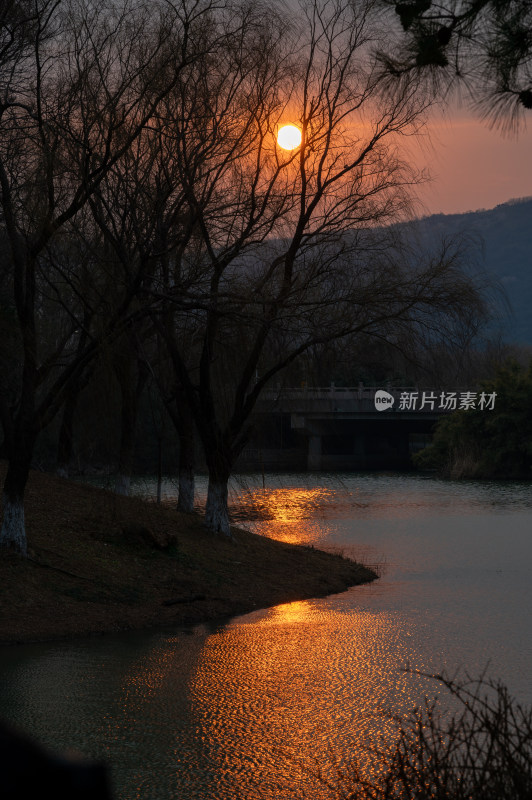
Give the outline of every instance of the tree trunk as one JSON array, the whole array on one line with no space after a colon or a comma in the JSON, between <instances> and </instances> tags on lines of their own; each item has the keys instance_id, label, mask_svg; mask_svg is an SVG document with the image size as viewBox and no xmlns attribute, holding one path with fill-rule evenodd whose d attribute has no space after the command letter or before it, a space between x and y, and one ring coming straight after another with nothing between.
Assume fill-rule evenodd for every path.
<instances>
[{"instance_id":1,"label":"tree trunk","mask_svg":"<svg viewBox=\"0 0 532 800\"><path fill-rule=\"evenodd\" d=\"M2 527L0 533L0 545L13 550L25 556L27 555L27 547L24 516L23 494L9 494L4 491L3 496L3 518Z\"/></svg>"},{"instance_id":2,"label":"tree trunk","mask_svg":"<svg viewBox=\"0 0 532 800\"><path fill-rule=\"evenodd\" d=\"M0 534L0 546L8 548L25 556L27 555L27 545L24 516L24 493L28 477L33 449L33 443L26 440L19 443L19 447L16 453L12 454L9 462L3 490L3 519Z\"/></svg>"},{"instance_id":3,"label":"tree trunk","mask_svg":"<svg viewBox=\"0 0 532 800\"><path fill-rule=\"evenodd\" d=\"M180 465L179 470L178 497L177 510L186 513L192 513L194 510L195 488L195 478L193 469L183 468Z\"/></svg>"},{"instance_id":4,"label":"tree trunk","mask_svg":"<svg viewBox=\"0 0 532 800\"><path fill-rule=\"evenodd\" d=\"M131 476L127 473L120 472L116 475L115 482L115 493L119 495L125 496L129 496L130 492Z\"/></svg>"},{"instance_id":5,"label":"tree trunk","mask_svg":"<svg viewBox=\"0 0 532 800\"><path fill-rule=\"evenodd\" d=\"M115 493L123 495L129 495L130 481L133 465L136 431L137 414L136 399L133 392L127 390L126 387L122 386L122 398L121 431L118 472L115 483Z\"/></svg>"},{"instance_id":6,"label":"tree trunk","mask_svg":"<svg viewBox=\"0 0 532 800\"><path fill-rule=\"evenodd\" d=\"M165 406L178 434L179 440L178 492L177 510L186 513L194 512L195 486L195 429L193 415L184 392L178 385L173 396L164 400Z\"/></svg>"},{"instance_id":7,"label":"tree trunk","mask_svg":"<svg viewBox=\"0 0 532 800\"><path fill-rule=\"evenodd\" d=\"M210 530L232 539L228 511L228 477L225 480L209 475L208 491L205 515L205 526Z\"/></svg>"},{"instance_id":8,"label":"tree trunk","mask_svg":"<svg viewBox=\"0 0 532 800\"><path fill-rule=\"evenodd\" d=\"M182 512L192 513L194 509L195 477L194 473L195 461L195 448L194 425L192 414L188 405L183 397L177 400L179 419L178 431L179 435L179 485L177 509Z\"/></svg>"},{"instance_id":9,"label":"tree trunk","mask_svg":"<svg viewBox=\"0 0 532 800\"><path fill-rule=\"evenodd\" d=\"M121 392L121 433L118 472L115 483L115 493L129 496L131 477L133 469L139 401L147 378L147 372L145 366L131 353L120 353L115 364L115 370Z\"/></svg>"},{"instance_id":10,"label":"tree trunk","mask_svg":"<svg viewBox=\"0 0 532 800\"><path fill-rule=\"evenodd\" d=\"M76 386L74 389L67 399L64 407L58 441L56 473L61 477L68 478L73 451L73 428L75 411L79 394Z\"/></svg>"},{"instance_id":11,"label":"tree trunk","mask_svg":"<svg viewBox=\"0 0 532 800\"><path fill-rule=\"evenodd\" d=\"M74 421L79 398L82 391L87 385L94 370L94 363L92 363L77 378L70 382L66 395L59 434L57 452L56 473L61 477L68 478L72 461L74 446ZM84 325L77 344L76 357L81 358L86 347L88 338L85 329L89 327L90 322L89 313L85 313Z\"/></svg>"}]
</instances>

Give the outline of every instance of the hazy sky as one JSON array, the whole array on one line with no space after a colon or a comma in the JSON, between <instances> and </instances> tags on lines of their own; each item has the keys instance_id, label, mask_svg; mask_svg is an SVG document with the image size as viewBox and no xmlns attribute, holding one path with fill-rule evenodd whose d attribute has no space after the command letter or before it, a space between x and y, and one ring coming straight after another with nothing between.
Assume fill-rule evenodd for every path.
<instances>
[{"instance_id":1,"label":"hazy sky","mask_svg":"<svg viewBox=\"0 0 532 800\"><path fill-rule=\"evenodd\" d=\"M416 191L423 205L418 210L419 215L438 213L459 213L483 208L488 209L514 198L532 196L532 111L525 112L529 128L523 127L519 134L510 138L502 135L500 131L491 129L467 108L467 91L463 89L462 100L456 95L451 97L446 114L435 110L432 123L427 128L429 134L427 142L419 144L410 143L409 150L417 166L427 168L433 180ZM297 9L297 0L284 0L286 6ZM399 25L392 14L390 18L397 30Z\"/></svg>"},{"instance_id":2,"label":"hazy sky","mask_svg":"<svg viewBox=\"0 0 532 800\"><path fill-rule=\"evenodd\" d=\"M527 111L528 131L524 126L517 136L505 137L497 130L493 130L466 107L467 90L463 89L463 99L459 100L457 96L452 97L445 115L440 111L434 113L433 122L428 128L431 144L409 144L409 150L417 166L427 168L433 178L431 182L419 188L417 193L422 203L418 213L424 215L435 213L459 213L483 208L488 209L514 198L532 196L532 111ZM281 0L286 7L297 13L298 0ZM399 30L397 20L393 14L389 17L395 30Z\"/></svg>"},{"instance_id":3,"label":"hazy sky","mask_svg":"<svg viewBox=\"0 0 532 800\"><path fill-rule=\"evenodd\" d=\"M503 137L500 132L491 129L467 110L456 110L445 117L436 114L429 127L431 144L427 143L416 146L415 160L418 165L428 167L433 180L418 191L424 206L422 213L450 213L489 208L513 198L532 195L532 113L529 112L528 130L523 129L516 138Z\"/></svg>"}]
</instances>

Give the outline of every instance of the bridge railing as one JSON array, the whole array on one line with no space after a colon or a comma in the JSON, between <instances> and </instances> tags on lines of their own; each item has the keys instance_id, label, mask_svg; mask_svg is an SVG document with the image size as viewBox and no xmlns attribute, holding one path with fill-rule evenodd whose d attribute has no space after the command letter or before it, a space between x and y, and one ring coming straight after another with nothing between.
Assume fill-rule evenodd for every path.
<instances>
[{"instance_id":1,"label":"bridge railing","mask_svg":"<svg viewBox=\"0 0 532 800\"><path fill-rule=\"evenodd\" d=\"M373 386L369 387L361 384L355 387L337 387L333 385L326 387L285 387L267 388L262 392L263 397L271 399L279 398L288 399L308 398L317 399L329 399L338 398L363 400L364 399L373 399L377 390L384 390L398 399L404 391L409 393L421 391L416 387L409 386L393 387L387 385Z\"/></svg>"}]
</instances>

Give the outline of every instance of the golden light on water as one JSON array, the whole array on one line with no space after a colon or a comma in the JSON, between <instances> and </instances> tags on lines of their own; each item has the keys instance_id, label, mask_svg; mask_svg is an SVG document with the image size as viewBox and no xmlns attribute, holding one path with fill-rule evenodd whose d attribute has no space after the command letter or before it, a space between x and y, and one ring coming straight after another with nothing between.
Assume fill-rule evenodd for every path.
<instances>
[{"instance_id":1,"label":"golden light on water","mask_svg":"<svg viewBox=\"0 0 532 800\"><path fill-rule=\"evenodd\" d=\"M385 763L368 755L367 744L375 736L381 745L393 743L396 725L386 713L387 709L408 709L419 694L419 681L401 672L406 663L421 664L408 631L403 629L398 615L367 612L364 608L364 594L375 589L371 586L356 588L362 607L355 610L346 597L347 616L338 599L327 601L305 600L276 606L243 623L230 625L221 633L208 638L190 685L191 707L202 736L202 745L219 778L220 797L258 797L262 800L298 800L305 795L320 800L331 797L316 774L318 770L334 784L339 766L344 768L355 754L367 778L375 778ZM341 500L334 486L271 486L241 491L233 507L241 519L259 533L290 543L316 543L326 548L334 527L328 518L351 518L355 504L362 514L367 513L366 504L383 503L383 498L354 495Z\"/></svg>"},{"instance_id":2,"label":"golden light on water","mask_svg":"<svg viewBox=\"0 0 532 800\"><path fill-rule=\"evenodd\" d=\"M374 776L384 765L367 754L367 743L374 736L392 742L396 724L384 712L389 704L405 710L411 706L419 689L417 682L397 668L415 655L395 616L379 615L361 610L346 618L341 610L316 601L300 601L273 608L254 619L252 625L237 622L207 639L190 686L191 711L200 730L204 753L218 776L219 796L292 800L307 796L319 800L331 797L325 786L315 775L318 768L326 778L335 782L337 767L347 765L355 753L368 777Z\"/></svg>"},{"instance_id":3,"label":"golden light on water","mask_svg":"<svg viewBox=\"0 0 532 800\"><path fill-rule=\"evenodd\" d=\"M191 709L200 732L205 755L217 774L221 797L299 800L303 795L322 800L331 796L316 772L335 783L338 768L344 768L355 754L367 778L375 778L385 762L369 755L367 746L374 736L381 746L394 742L396 725L386 712L410 709L419 695L419 679L401 672L406 663L421 664L409 631L403 628L399 615L364 610L364 593L373 591L371 586L356 588L362 606L355 610L345 598L346 615L340 600L322 601L306 600L280 605L236 623L207 639L190 686ZM294 487L253 488L239 494L238 511L264 534L286 541L302 543L316 539L328 537L327 510L341 515L336 492L330 487Z\"/></svg>"},{"instance_id":4,"label":"golden light on water","mask_svg":"<svg viewBox=\"0 0 532 800\"><path fill-rule=\"evenodd\" d=\"M300 129L294 125L290 124L281 127L278 132L277 137L277 142L281 148L291 151L299 147L302 140L302 134Z\"/></svg>"},{"instance_id":5,"label":"golden light on water","mask_svg":"<svg viewBox=\"0 0 532 800\"><path fill-rule=\"evenodd\" d=\"M247 526L251 520L253 529L265 536L295 544L304 544L327 538L328 528L320 509L335 503L335 492L327 487L277 487L265 489L254 488L240 495L235 505L237 509L236 519L244 519Z\"/></svg>"},{"instance_id":6,"label":"golden light on water","mask_svg":"<svg viewBox=\"0 0 532 800\"><path fill-rule=\"evenodd\" d=\"M371 493L357 489L338 492L337 487L324 485L320 486L286 486L250 487L239 491L232 501L232 513L235 521L266 537L294 544L314 544L322 548L328 549L328 540L335 532L330 520L350 520L355 512L359 520L389 520L395 529L409 521L424 515L427 504L427 490L405 494L400 490ZM430 500L435 503L441 503L436 492ZM365 545L357 544L358 555L364 550ZM357 552L351 552L351 557L357 558ZM350 548L343 547L347 555Z\"/></svg>"},{"instance_id":7,"label":"golden light on water","mask_svg":"<svg viewBox=\"0 0 532 800\"><path fill-rule=\"evenodd\" d=\"M518 556L525 563L530 541L530 498L524 489L447 489L443 482L394 477L351 477L321 485L291 477L292 488L271 475L269 486L240 488L237 503L240 521L251 520L256 531L288 540L353 548L355 557L367 545L367 563L384 551L393 559L388 579L357 587L335 596L287 603L225 622L184 629L122 633L85 641L29 646L27 653L5 652L2 715L60 749L71 747L112 764L117 800L161 800L211 798L218 800L323 800L351 796L348 783L338 787L338 769L348 770L353 756L359 760L365 778L375 780L386 768L386 747L394 745L397 728L390 712L403 717L427 695L440 697L446 711L450 700L439 684L404 670L407 665L426 674L486 663L494 656L498 671L501 663L527 699L530 693L526 627L516 628L506 650L502 629L509 627L498 593L508 600L508 580L528 591L527 573L515 570ZM501 510L516 502L518 515L511 518L516 537L501 534ZM529 595L517 595L507 608L515 623ZM318 769L332 785L330 792L317 775ZM376 736L379 753L367 750ZM495 567L508 575L494 580ZM498 614L485 614L492 601ZM508 553L522 541L525 550Z\"/></svg>"}]
</instances>

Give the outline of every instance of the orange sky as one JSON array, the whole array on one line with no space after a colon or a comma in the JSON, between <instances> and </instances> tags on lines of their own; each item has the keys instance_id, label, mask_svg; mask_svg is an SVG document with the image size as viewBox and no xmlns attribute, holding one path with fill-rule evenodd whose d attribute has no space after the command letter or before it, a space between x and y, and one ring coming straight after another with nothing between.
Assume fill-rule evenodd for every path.
<instances>
[{"instance_id":1,"label":"orange sky","mask_svg":"<svg viewBox=\"0 0 532 800\"><path fill-rule=\"evenodd\" d=\"M465 110L459 110L444 117L440 114L434 117L428 128L431 143L411 145L417 164L428 168L432 176L432 182L420 188L419 194L424 206L422 213L453 213L492 207L513 198L532 195L532 115L530 111L528 129L524 129L516 136L509 138L493 130Z\"/></svg>"}]
</instances>

